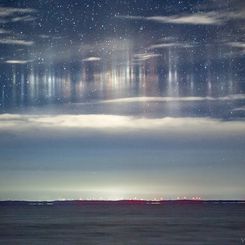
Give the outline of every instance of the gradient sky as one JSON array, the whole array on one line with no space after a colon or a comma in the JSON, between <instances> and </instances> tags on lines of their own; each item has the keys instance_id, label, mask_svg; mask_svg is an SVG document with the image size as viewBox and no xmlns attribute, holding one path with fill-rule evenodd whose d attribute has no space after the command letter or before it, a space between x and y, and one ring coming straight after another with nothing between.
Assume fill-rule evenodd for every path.
<instances>
[{"instance_id":1,"label":"gradient sky","mask_svg":"<svg viewBox=\"0 0 245 245\"><path fill-rule=\"evenodd\" d=\"M0 1L0 200L102 199L153 198L174 199L178 197L201 197L205 199L245 199L245 122L245 4L243 0L187 1L128 0L60 1L8 1Z\"/></svg>"}]
</instances>

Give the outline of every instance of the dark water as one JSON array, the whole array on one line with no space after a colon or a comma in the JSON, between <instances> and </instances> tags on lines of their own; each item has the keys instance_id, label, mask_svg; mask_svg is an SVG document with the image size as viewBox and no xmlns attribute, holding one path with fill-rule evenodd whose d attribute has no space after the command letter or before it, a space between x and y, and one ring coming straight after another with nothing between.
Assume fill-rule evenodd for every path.
<instances>
[{"instance_id":1,"label":"dark water","mask_svg":"<svg viewBox=\"0 0 245 245\"><path fill-rule=\"evenodd\" d=\"M100 205L44 206L29 206L1 207L0 212L0 244L157 244L223 244L221 245L243 244L243 238L245 238L245 208L244 204L224 204L168 205L115 205Z\"/></svg>"}]
</instances>

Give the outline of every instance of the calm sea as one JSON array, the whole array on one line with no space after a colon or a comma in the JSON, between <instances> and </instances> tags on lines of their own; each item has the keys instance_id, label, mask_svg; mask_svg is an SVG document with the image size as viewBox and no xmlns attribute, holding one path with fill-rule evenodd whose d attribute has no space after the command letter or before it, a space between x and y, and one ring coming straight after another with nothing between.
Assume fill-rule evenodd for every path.
<instances>
[{"instance_id":1,"label":"calm sea","mask_svg":"<svg viewBox=\"0 0 245 245\"><path fill-rule=\"evenodd\" d=\"M74 205L32 206L25 205L5 206L0 206L0 244L23 244L27 245L44 244L104 244L151 244L155 245L166 244L218 244L222 245L245 244L245 204L213 204L206 204L142 205L116 205L112 204L102 205Z\"/></svg>"}]
</instances>

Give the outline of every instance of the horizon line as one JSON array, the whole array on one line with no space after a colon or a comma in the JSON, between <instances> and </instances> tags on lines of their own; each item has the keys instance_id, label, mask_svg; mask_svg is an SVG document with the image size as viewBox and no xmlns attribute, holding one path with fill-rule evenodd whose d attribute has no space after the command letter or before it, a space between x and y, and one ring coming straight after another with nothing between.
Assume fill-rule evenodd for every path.
<instances>
[{"instance_id":1,"label":"horizon line","mask_svg":"<svg viewBox=\"0 0 245 245\"><path fill-rule=\"evenodd\" d=\"M34 202L39 203L43 203L62 202L160 202L158 203L165 202L181 202L185 201L198 202L244 202L245 204L245 199L202 199L185 198L181 199L115 199L117 200L113 199L64 199L44 200L14 200L8 199L4 200L0 200L0 204L2 202L23 202L30 203Z\"/></svg>"}]
</instances>

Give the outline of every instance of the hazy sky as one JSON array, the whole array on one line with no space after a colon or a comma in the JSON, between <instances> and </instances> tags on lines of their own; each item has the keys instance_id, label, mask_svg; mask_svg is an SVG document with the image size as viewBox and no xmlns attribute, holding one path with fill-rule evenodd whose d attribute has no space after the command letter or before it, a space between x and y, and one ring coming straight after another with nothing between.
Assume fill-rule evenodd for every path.
<instances>
[{"instance_id":1,"label":"hazy sky","mask_svg":"<svg viewBox=\"0 0 245 245\"><path fill-rule=\"evenodd\" d=\"M198 196L209 199L245 199L245 125L244 121L245 111L245 4L243 0L223 1L167 1L147 0L122 1L117 0L73 1L8 1L0 1L0 199L30 200L83 199L170 198Z\"/></svg>"}]
</instances>

